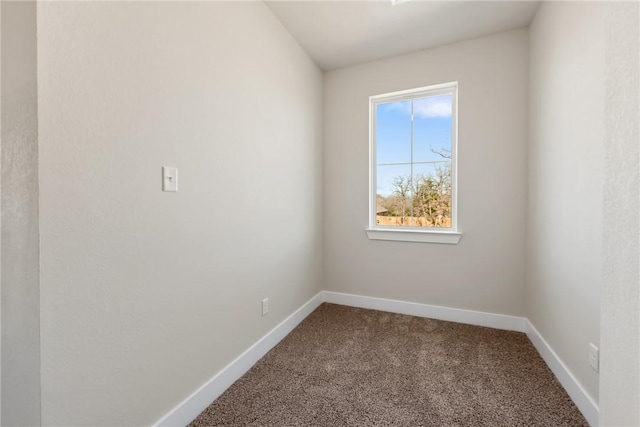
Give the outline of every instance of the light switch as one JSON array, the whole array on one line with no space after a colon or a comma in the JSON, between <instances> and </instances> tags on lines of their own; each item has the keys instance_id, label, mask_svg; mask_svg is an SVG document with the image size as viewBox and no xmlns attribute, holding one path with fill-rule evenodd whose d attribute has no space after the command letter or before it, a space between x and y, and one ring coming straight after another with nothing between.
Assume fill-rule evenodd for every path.
<instances>
[{"instance_id":1,"label":"light switch","mask_svg":"<svg viewBox=\"0 0 640 427\"><path fill-rule=\"evenodd\" d=\"M163 187L163 191L168 192L178 192L178 172L177 168L173 167L169 167L164 166L162 167Z\"/></svg>"}]
</instances>

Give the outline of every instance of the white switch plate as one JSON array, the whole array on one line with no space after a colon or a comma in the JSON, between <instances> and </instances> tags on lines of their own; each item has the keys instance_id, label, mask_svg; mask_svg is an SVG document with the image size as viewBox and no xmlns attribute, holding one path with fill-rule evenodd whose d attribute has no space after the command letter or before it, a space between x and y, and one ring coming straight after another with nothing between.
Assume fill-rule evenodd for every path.
<instances>
[{"instance_id":1,"label":"white switch plate","mask_svg":"<svg viewBox=\"0 0 640 427\"><path fill-rule=\"evenodd\" d=\"M266 298L262 300L262 316L266 316L268 314L269 310L269 300L270 299Z\"/></svg>"},{"instance_id":2,"label":"white switch plate","mask_svg":"<svg viewBox=\"0 0 640 427\"><path fill-rule=\"evenodd\" d=\"M166 192L178 192L178 171L176 167L169 167L163 166L162 169L163 185L162 189Z\"/></svg>"},{"instance_id":3,"label":"white switch plate","mask_svg":"<svg viewBox=\"0 0 640 427\"><path fill-rule=\"evenodd\" d=\"M593 343L589 343L589 363L593 369L597 372L599 372L599 349Z\"/></svg>"}]
</instances>

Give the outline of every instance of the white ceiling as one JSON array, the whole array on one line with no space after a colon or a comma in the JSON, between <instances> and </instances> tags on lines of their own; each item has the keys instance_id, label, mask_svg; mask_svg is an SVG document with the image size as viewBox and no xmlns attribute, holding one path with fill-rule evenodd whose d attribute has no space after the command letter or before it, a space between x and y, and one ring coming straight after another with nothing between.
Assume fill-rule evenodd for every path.
<instances>
[{"instance_id":1,"label":"white ceiling","mask_svg":"<svg viewBox=\"0 0 640 427\"><path fill-rule=\"evenodd\" d=\"M393 6L390 0L372 0L350 1L333 0L317 1L285 1L265 0L266 4L306 51L323 70L329 70L405 53L526 26L531 21L539 6L539 1L423 1L413 0Z\"/></svg>"}]
</instances>

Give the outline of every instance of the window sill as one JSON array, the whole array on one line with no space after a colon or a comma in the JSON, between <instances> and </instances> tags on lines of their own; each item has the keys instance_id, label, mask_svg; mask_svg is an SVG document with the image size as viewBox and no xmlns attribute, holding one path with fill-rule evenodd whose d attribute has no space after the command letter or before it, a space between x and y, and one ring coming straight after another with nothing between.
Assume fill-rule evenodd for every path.
<instances>
[{"instance_id":1,"label":"window sill","mask_svg":"<svg viewBox=\"0 0 640 427\"><path fill-rule=\"evenodd\" d=\"M446 231L407 230L389 229L374 229L368 228L366 231L367 235L370 240L407 241L406 242L436 243L441 244L458 244L461 238L462 232Z\"/></svg>"}]
</instances>

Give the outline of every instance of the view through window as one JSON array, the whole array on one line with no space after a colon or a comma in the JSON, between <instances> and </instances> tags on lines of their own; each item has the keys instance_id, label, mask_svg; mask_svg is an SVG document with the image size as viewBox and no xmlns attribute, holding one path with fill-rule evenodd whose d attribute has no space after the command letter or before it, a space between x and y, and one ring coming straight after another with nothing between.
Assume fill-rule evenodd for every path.
<instances>
[{"instance_id":1,"label":"view through window","mask_svg":"<svg viewBox=\"0 0 640 427\"><path fill-rule=\"evenodd\" d=\"M371 209L372 228L398 227L455 229L455 146L457 85L453 83L403 92L371 97L372 200Z\"/></svg>"}]
</instances>

